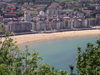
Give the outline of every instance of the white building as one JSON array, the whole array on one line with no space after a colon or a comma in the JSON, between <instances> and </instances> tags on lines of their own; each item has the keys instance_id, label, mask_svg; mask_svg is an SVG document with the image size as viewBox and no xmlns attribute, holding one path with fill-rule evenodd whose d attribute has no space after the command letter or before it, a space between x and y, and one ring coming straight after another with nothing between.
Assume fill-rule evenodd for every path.
<instances>
[{"instance_id":1,"label":"white building","mask_svg":"<svg viewBox=\"0 0 100 75\"><path fill-rule=\"evenodd\" d=\"M45 12L44 11L40 11L39 14L39 15L44 16L45 14Z\"/></svg>"},{"instance_id":2,"label":"white building","mask_svg":"<svg viewBox=\"0 0 100 75\"><path fill-rule=\"evenodd\" d=\"M27 12L29 11L24 11L24 21L31 21L31 17L29 13Z\"/></svg>"}]
</instances>

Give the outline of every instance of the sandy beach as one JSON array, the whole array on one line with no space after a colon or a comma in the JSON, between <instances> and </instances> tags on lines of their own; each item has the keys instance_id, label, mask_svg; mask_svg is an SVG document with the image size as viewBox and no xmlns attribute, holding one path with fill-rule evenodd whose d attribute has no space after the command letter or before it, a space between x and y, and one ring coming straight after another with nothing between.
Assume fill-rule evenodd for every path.
<instances>
[{"instance_id":1,"label":"sandy beach","mask_svg":"<svg viewBox=\"0 0 100 75\"><path fill-rule=\"evenodd\" d=\"M100 30L84 30L80 31L69 31L63 32L51 33L47 33L33 34L29 34L23 35L11 36L13 37L10 37L14 39L14 41L17 41L17 45L24 44L25 43L34 42L46 40L56 39L63 38L77 37L88 36L99 36L100 34Z\"/></svg>"}]
</instances>

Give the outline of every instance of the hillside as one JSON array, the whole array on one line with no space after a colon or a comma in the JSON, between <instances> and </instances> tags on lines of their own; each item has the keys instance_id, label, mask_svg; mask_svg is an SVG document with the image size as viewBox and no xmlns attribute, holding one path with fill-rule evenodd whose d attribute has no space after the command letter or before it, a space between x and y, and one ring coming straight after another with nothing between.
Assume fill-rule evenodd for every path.
<instances>
[{"instance_id":1,"label":"hillside","mask_svg":"<svg viewBox=\"0 0 100 75\"><path fill-rule=\"evenodd\" d=\"M50 2L56 1L60 2L71 1L78 1L76 0L12 0L12 2L22 2L20 3L26 2L30 2L43 1L52 1Z\"/></svg>"}]
</instances>

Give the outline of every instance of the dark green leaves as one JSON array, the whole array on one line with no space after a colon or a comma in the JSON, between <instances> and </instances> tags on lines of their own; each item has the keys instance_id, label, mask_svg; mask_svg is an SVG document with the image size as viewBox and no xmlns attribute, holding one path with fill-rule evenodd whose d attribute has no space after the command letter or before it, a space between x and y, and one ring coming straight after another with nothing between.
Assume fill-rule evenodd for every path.
<instances>
[{"instance_id":1,"label":"dark green leaves","mask_svg":"<svg viewBox=\"0 0 100 75\"><path fill-rule=\"evenodd\" d=\"M81 54L80 49L81 48L78 48L78 52L77 59L76 67L77 69L78 75L100 75L100 40L97 40L96 44L97 43L95 46L91 43L88 43L87 45L87 49L86 47L85 52L84 50Z\"/></svg>"}]
</instances>

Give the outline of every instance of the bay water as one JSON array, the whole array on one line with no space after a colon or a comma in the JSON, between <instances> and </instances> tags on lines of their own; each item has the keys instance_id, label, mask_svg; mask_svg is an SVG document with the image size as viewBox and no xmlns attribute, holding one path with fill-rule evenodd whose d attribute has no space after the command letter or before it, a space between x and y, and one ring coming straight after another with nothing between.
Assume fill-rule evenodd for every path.
<instances>
[{"instance_id":1,"label":"bay water","mask_svg":"<svg viewBox=\"0 0 100 75\"><path fill-rule=\"evenodd\" d=\"M36 50L40 55L43 59L44 60L40 62L43 63L47 63L52 66L54 66L56 69L61 70L59 69L65 70L69 72L70 71L69 66L70 65L71 65L75 66L77 53L77 47L80 46L82 47L82 51L86 48L86 44L89 43L95 43L97 39L98 40L100 37L100 36L89 36L85 37L78 37L68 38L56 39L52 40L48 40L37 42L33 42L25 44L19 46L21 50L25 49L25 45L28 45L30 53L31 52L34 50ZM74 72L76 72L75 69Z\"/></svg>"}]
</instances>

